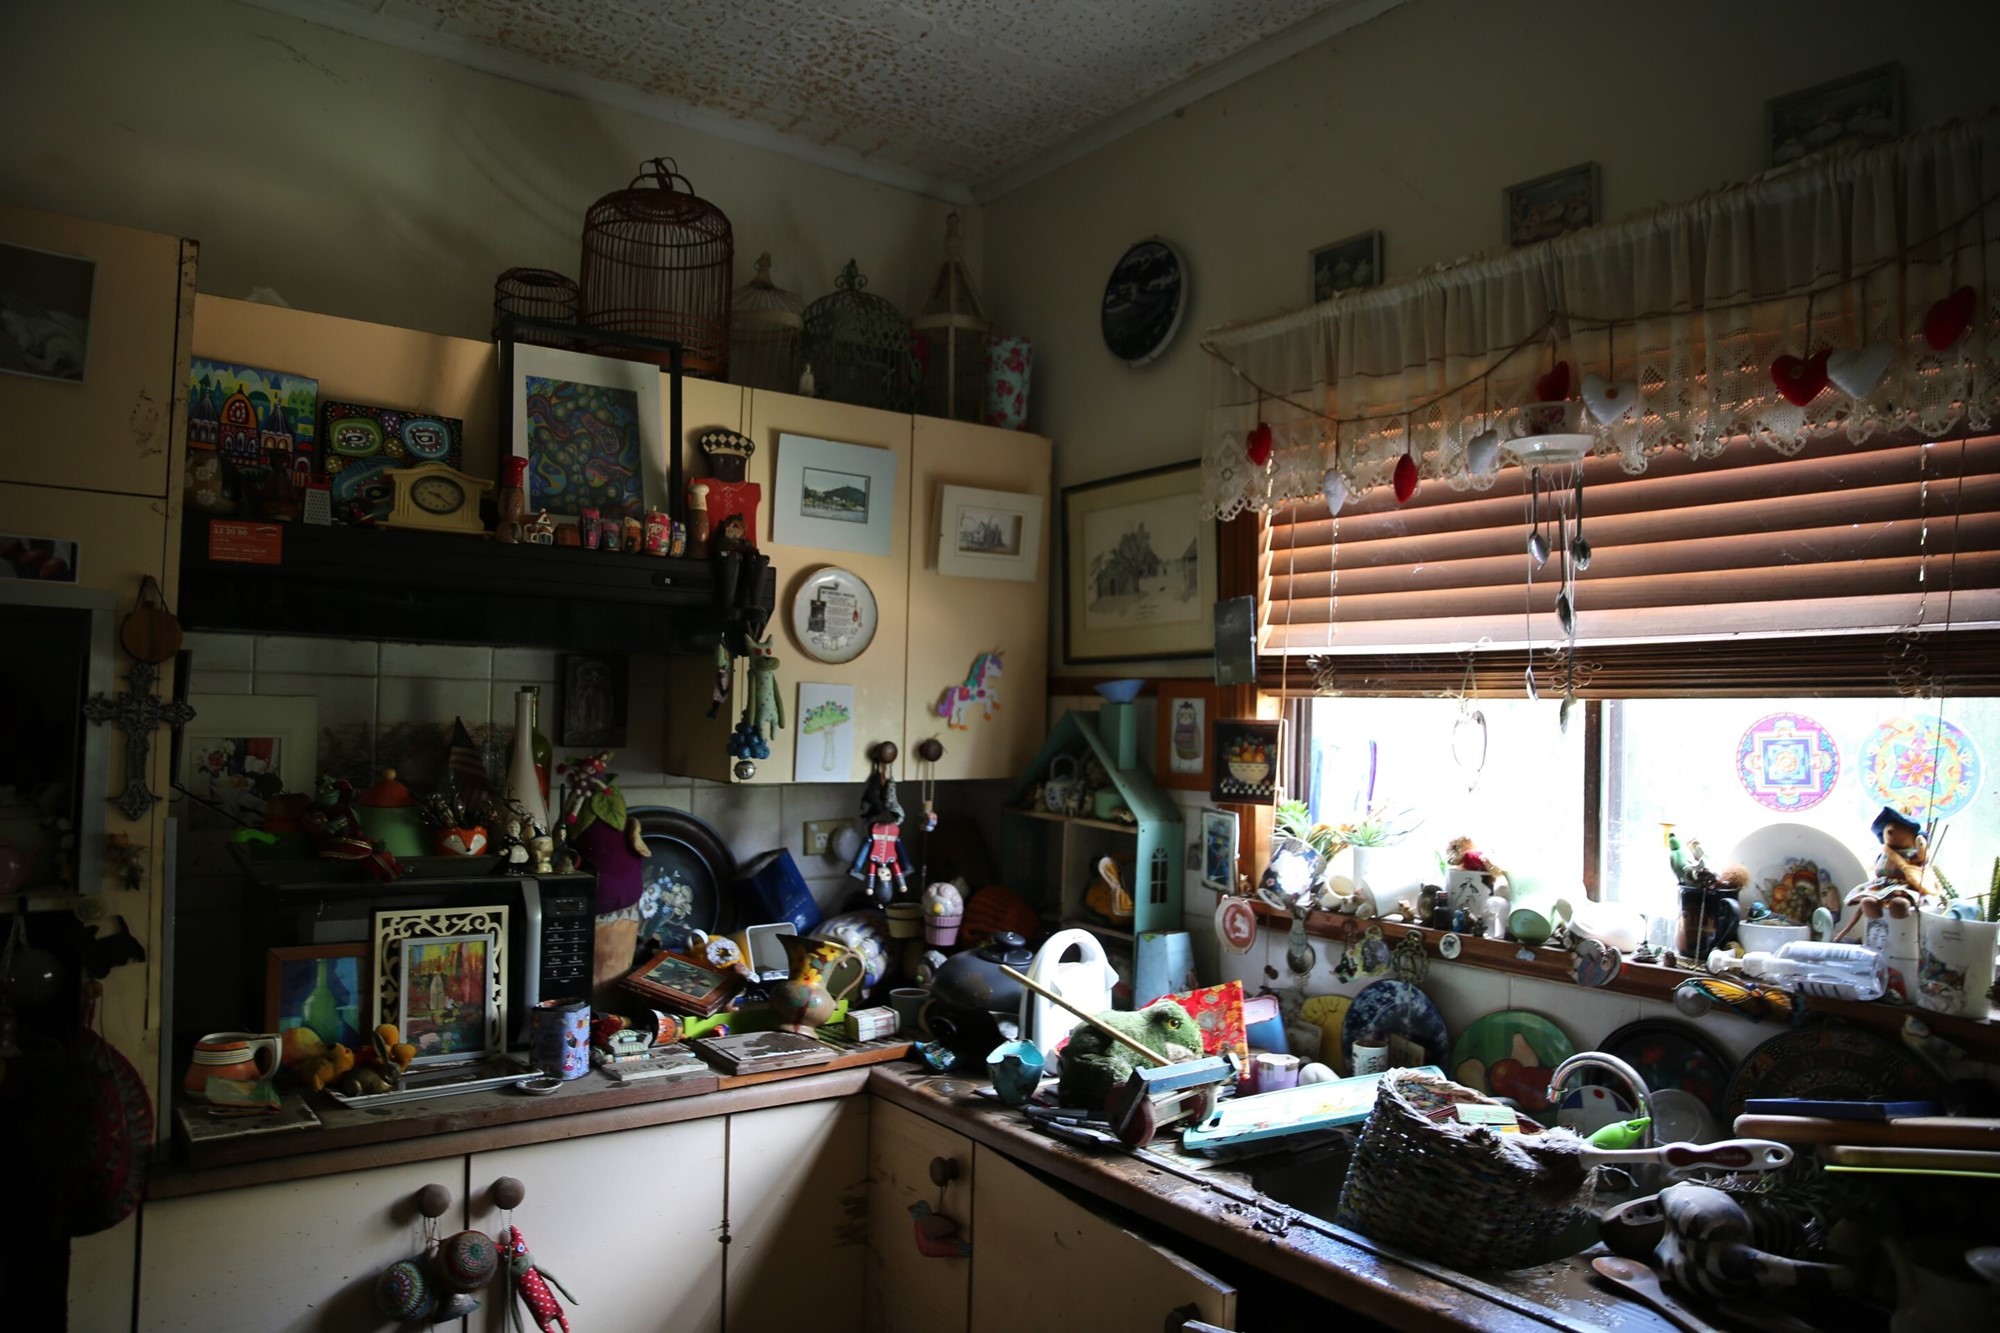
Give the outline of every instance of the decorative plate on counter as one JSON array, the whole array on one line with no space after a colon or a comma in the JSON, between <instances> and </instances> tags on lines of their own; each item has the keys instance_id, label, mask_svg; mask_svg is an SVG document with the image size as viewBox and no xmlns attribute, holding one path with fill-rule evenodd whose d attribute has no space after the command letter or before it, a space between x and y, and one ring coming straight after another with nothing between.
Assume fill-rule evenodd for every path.
<instances>
[{"instance_id":1,"label":"decorative plate on counter","mask_svg":"<svg viewBox=\"0 0 2000 1333\"><path fill-rule=\"evenodd\" d=\"M869 647L876 631L878 612L873 592L859 576L846 569L829 566L814 571L804 580L793 600L792 631L803 652L817 661L834 665L856 659Z\"/></svg>"},{"instance_id":2,"label":"decorative plate on counter","mask_svg":"<svg viewBox=\"0 0 2000 1333\"><path fill-rule=\"evenodd\" d=\"M1452 1047L1447 1072L1460 1084L1491 1095L1511 1099L1530 1113L1550 1110L1548 1084L1555 1067L1577 1052L1573 1043L1551 1020L1529 1011L1505 1010L1482 1017L1463 1031Z\"/></svg>"},{"instance_id":3,"label":"decorative plate on counter","mask_svg":"<svg viewBox=\"0 0 2000 1333\"><path fill-rule=\"evenodd\" d=\"M1357 1040L1400 1037L1424 1048L1423 1062L1444 1069L1451 1047L1444 1020L1430 998L1416 986L1391 977L1367 985L1355 996L1342 1024L1341 1049L1342 1067L1352 1069L1352 1048Z\"/></svg>"},{"instance_id":4,"label":"decorative plate on counter","mask_svg":"<svg viewBox=\"0 0 2000 1333\"><path fill-rule=\"evenodd\" d=\"M650 855L641 869L640 942L655 937L663 950L685 949L694 930L715 934L729 928L724 898L735 877L735 859L716 830L689 813L666 807L642 807L630 809L627 817L637 821Z\"/></svg>"},{"instance_id":5,"label":"decorative plate on counter","mask_svg":"<svg viewBox=\"0 0 2000 1333\"><path fill-rule=\"evenodd\" d=\"M1946 1085L1904 1047L1870 1031L1835 1025L1822 1025L1781 1032L1754 1049L1735 1073L1727 1088L1721 1122L1731 1125L1748 1098L1801 1098L1827 1100L1875 1100L1946 1101Z\"/></svg>"},{"instance_id":6,"label":"decorative plate on counter","mask_svg":"<svg viewBox=\"0 0 2000 1333\"><path fill-rule=\"evenodd\" d=\"M1761 900L1778 916L1799 924L1808 924L1816 907L1826 906L1839 918L1846 892L1867 879L1859 858L1831 834L1801 823L1777 823L1760 828L1743 838L1719 861L1709 862L1713 869L1738 861L1750 871L1750 883L1739 895L1739 902L1746 916L1752 903Z\"/></svg>"},{"instance_id":7,"label":"decorative plate on counter","mask_svg":"<svg viewBox=\"0 0 2000 1333\"><path fill-rule=\"evenodd\" d=\"M1730 1079L1731 1065L1721 1049L1695 1026L1674 1020L1651 1019L1632 1022L1614 1031L1599 1044L1598 1049L1627 1063L1642 1077L1649 1090L1678 1089L1700 1100L1712 1114L1719 1114ZM1601 1076L1593 1074L1592 1082L1600 1081Z\"/></svg>"}]
</instances>

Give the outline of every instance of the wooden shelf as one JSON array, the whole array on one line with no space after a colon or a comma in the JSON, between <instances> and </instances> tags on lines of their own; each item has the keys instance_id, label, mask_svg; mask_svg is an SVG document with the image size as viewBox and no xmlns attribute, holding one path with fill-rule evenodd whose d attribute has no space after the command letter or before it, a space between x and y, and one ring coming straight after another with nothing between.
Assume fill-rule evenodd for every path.
<instances>
[{"instance_id":1,"label":"wooden shelf","mask_svg":"<svg viewBox=\"0 0 2000 1333\"><path fill-rule=\"evenodd\" d=\"M2000 1023L1945 1015L1909 1005L1810 998L1801 1001L1809 1015L1843 1018L1898 1040L1904 1019L1918 1017L1938 1036L1962 1046L1974 1058L1990 1061L2000 1058ZM1519 942L1490 940L1471 933L1460 933L1461 953L1450 965L1469 966L1571 985L1570 952L1545 947L1532 950L1532 958L1521 958L1524 947ZM1356 938L1370 925L1379 925L1392 944L1411 931L1418 933L1429 956L1442 959L1437 942L1446 933L1424 927L1316 911L1307 918L1306 933L1321 938L1345 941ZM1618 976L1601 989L1609 992L1669 1003L1678 984L1699 973L1627 960ZM1290 928L1290 915L1254 898L1249 901L1258 915L1280 928Z\"/></svg>"},{"instance_id":2,"label":"wooden shelf","mask_svg":"<svg viewBox=\"0 0 2000 1333\"><path fill-rule=\"evenodd\" d=\"M1136 938L1132 931L1104 925L1084 918L1073 918L1060 921L1061 927L1082 929L1097 935L1127 942L1132 942Z\"/></svg>"},{"instance_id":3,"label":"wooden shelf","mask_svg":"<svg viewBox=\"0 0 2000 1333\"><path fill-rule=\"evenodd\" d=\"M1051 812L1016 808L1008 810L1003 813L1039 820L1107 830L1137 836L1137 825L1084 817L1068 816Z\"/></svg>"}]
</instances>

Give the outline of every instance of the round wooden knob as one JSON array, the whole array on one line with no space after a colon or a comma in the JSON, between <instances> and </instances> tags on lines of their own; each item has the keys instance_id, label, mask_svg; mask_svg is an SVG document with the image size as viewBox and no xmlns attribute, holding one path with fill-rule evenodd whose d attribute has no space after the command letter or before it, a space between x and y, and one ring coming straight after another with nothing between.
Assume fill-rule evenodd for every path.
<instances>
[{"instance_id":1,"label":"round wooden knob","mask_svg":"<svg viewBox=\"0 0 2000 1333\"><path fill-rule=\"evenodd\" d=\"M490 1198L495 1205L504 1210L511 1210L518 1207L525 1200L525 1185L518 1178L503 1176L494 1181L489 1191Z\"/></svg>"},{"instance_id":2,"label":"round wooden knob","mask_svg":"<svg viewBox=\"0 0 2000 1333\"><path fill-rule=\"evenodd\" d=\"M443 1184L432 1183L426 1185L419 1190L417 1196L418 1209L425 1217L434 1219L443 1215L450 1207L452 1200L451 1191Z\"/></svg>"},{"instance_id":3,"label":"round wooden knob","mask_svg":"<svg viewBox=\"0 0 2000 1333\"><path fill-rule=\"evenodd\" d=\"M960 1169L957 1159L952 1157L939 1156L933 1158L929 1166L929 1176L933 1184L942 1187L959 1177Z\"/></svg>"},{"instance_id":4,"label":"round wooden knob","mask_svg":"<svg viewBox=\"0 0 2000 1333\"><path fill-rule=\"evenodd\" d=\"M898 758L900 751L896 744L891 741L884 741L874 744L867 753L872 762L886 765L894 763Z\"/></svg>"},{"instance_id":5,"label":"round wooden knob","mask_svg":"<svg viewBox=\"0 0 2000 1333\"><path fill-rule=\"evenodd\" d=\"M945 750L941 743L936 737L923 739L916 748L917 756L923 761L929 763L936 763L942 756Z\"/></svg>"}]
</instances>

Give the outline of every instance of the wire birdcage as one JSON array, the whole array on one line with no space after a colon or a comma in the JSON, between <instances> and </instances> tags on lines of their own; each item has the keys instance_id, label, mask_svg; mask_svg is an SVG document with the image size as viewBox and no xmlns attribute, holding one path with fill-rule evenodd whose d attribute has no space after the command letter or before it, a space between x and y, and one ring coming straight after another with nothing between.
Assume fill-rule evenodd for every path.
<instances>
[{"instance_id":1,"label":"wire birdcage","mask_svg":"<svg viewBox=\"0 0 2000 1333\"><path fill-rule=\"evenodd\" d=\"M575 325L579 320L579 290L576 281L556 271L541 268L515 267L505 271L494 280L493 333L498 336L506 319L512 317ZM558 335L524 329L516 340L555 346L569 346L571 341Z\"/></svg>"},{"instance_id":2,"label":"wire birdcage","mask_svg":"<svg viewBox=\"0 0 2000 1333\"><path fill-rule=\"evenodd\" d=\"M959 215L954 210L946 219L945 259L925 306L913 323L922 375L918 410L929 415L976 422L982 415L985 381L985 343L990 324L963 260Z\"/></svg>"},{"instance_id":3,"label":"wire birdcage","mask_svg":"<svg viewBox=\"0 0 2000 1333\"><path fill-rule=\"evenodd\" d=\"M754 279L734 292L731 320L730 381L739 385L791 393L798 392L801 365L800 348L804 303L797 294L778 288L770 278L771 258L767 252L758 257Z\"/></svg>"},{"instance_id":4,"label":"wire birdcage","mask_svg":"<svg viewBox=\"0 0 2000 1333\"><path fill-rule=\"evenodd\" d=\"M836 290L805 308L800 353L813 378L818 396L852 404L903 412L912 411L917 379L910 323L890 301L864 292L867 281L850 258L836 281Z\"/></svg>"},{"instance_id":5,"label":"wire birdcage","mask_svg":"<svg viewBox=\"0 0 2000 1333\"><path fill-rule=\"evenodd\" d=\"M733 243L731 223L718 207L696 196L671 159L655 158L625 188L600 198L586 213L582 244L580 321L588 326L680 343L687 373L721 379L728 377Z\"/></svg>"}]
</instances>

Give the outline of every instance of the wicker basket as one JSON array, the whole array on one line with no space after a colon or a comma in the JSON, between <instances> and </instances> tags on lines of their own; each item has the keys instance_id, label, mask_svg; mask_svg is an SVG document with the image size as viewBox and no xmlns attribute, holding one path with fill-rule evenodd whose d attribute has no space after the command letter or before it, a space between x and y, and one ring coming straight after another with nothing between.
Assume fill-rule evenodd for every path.
<instances>
[{"instance_id":1,"label":"wicker basket","mask_svg":"<svg viewBox=\"0 0 2000 1333\"><path fill-rule=\"evenodd\" d=\"M1458 1104L1497 1104L1490 1098L1448 1080L1412 1071L1396 1071L1382 1079L1374 1108L1360 1135L1339 1203L1336 1223L1379 1241L1458 1268L1500 1270L1549 1261L1566 1233L1591 1222L1591 1173L1556 1145L1576 1141L1566 1130L1547 1134L1524 1117L1523 1128L1537 1132L1505 1136L1456 1124L1453 1111ZM1546 1141L1552 1150L1546 1160L1538 1159L1537 1150Z\"/></svg>"},{"instance_id":2,"label":"wicker basket","mask_svg":"<svg viewBox=\"0 0 2000 1333\"><path fill-rule=\"evenodd\" d=\"M494 280L493 333L498 337L508 316L573 325L577 323L579 311L579 290L577 284L565 275L548 269L518 267L505 270ZM531 329L520 334L519 341L560 347L573 345L567 337Z\"/></svg>"}]
</instances>

